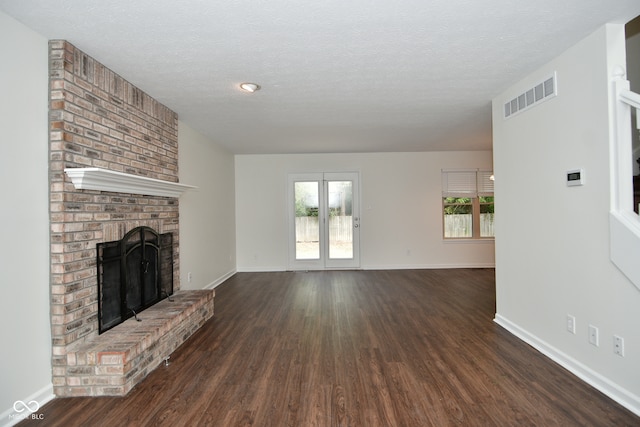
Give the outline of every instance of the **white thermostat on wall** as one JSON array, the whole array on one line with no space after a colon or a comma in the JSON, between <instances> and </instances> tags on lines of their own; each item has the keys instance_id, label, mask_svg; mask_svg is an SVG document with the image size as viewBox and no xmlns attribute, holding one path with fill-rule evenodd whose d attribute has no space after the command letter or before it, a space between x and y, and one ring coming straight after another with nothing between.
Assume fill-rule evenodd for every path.
<instances>
[{"instance_id":1,"label":"white thermostat on wall","mask_svg":"<svg viewBox=\"0 0 640 427\"><path fill-rule=\"evenodd\" d=\"M575 169L571 170L567 170L567 186L580 186L584 185L584 170L582 169Z\"/></svg>"}]
</instances>

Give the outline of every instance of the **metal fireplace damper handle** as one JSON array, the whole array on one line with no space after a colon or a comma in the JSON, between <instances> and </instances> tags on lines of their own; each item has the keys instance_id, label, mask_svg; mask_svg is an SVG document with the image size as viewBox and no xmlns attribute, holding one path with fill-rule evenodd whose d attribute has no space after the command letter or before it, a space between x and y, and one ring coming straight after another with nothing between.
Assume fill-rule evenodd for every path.
<instances>
[{"instance_id":1,"label":"metal fireplace damper handle","mask_svg":"<svg viewBox=\"0 0 640 427\"><path fill-rule=\"evenodd\" d=\"M135 320L139 322L143 321L141 320L143 319L138 318L137 314L132 308L131 310L134 315Z\"/></svg>"}]
</instances>

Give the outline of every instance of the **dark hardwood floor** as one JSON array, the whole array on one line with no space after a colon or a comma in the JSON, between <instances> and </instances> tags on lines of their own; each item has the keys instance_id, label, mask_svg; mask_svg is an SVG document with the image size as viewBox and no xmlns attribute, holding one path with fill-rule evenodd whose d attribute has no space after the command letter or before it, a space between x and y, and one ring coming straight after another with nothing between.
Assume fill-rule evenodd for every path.
<instances>
[{"instance_id":1,"label":"dark hardwood floor","mask_svg":"<svg viewBox=\"0 0 640 427\"><path fill-rule=\"evenodd\" d=\"M321 272L240 273L217 288L215 316L171 356L171 365L159 367L124 398L58 398L40 409L43 419L23 422L24 426L357 426L613 426L640 425L640 418L618 405L495 324L494 271L489 269L455 270L337 271Z\"/></svg>"}]
</instances>

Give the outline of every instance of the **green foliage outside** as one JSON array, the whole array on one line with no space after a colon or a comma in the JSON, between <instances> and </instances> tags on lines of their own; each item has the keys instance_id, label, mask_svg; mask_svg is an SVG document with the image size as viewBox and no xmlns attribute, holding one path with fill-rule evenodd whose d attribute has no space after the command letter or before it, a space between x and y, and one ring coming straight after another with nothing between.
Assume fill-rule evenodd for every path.
<instances>
[{"instance_id":1,"label":"green foliage outside","mask_svg":"<svg viewBox=\"0 0 640 427\"><path fill-rule=\"evenodd\" d=\"M295 217L318 217L318 207L312 207L306 206L303 200L296 200L295 207ZM339 216L341 213L341 208L329 208L329 217Z\"/></svg>"},{"instance_id":2,"label":"green foliage outside","mask_svg":"<svg viewBox=\"0 0 640 427\"><path fill-rule=\"evenodd\" d=\"M294 193L295 201L295 217L318 217L318 206L309 206L307 203L311 200L317 202L318 197L317 184L310 182L300 182L295 184L295 189ZM328 213L330 217L348 215L352 215L352 192L351 183L344 183L341 187L336 188L336 193L343 192L342 197L343 203L340 203L340 206L329 206Z\"/></svg>"},{"instance_id":3,"label":"green foliage outside","mask_svg":"<svg viewBox=\"0 0 640 427\"><path fill-rule=\"evenodd\" d=\"M453 215L472 214L472 199L470 198L444 197L444 213L448 215ZM480 213L494 213L494 196L481 196L478 197L480 205Z\"/></svg>"},{"instance_id":4,"label":"green foliage outside","mask_svg":"<svg viewBox=\"0 0 640 427\"><path fill-rule=\"evenodd\" d=\"M494 212L494 197L492 196L487 196L485 197L481 196L479 197L480 209L480 213L489 213L493 214Z\"/></svg>"},{"instance_id":5,"label":"green foliage outside","mask_svg":"<svg viewBox=\"0 0 640 427\"><path fill-rule=\"evenodd\" d=\"M304 198L300 197L295 200L295 217L318 217L318 207L310 207L305 204Z\"/></svg>"},{"instance_id":6,"label":"green foliage outside","mask_svg":"<svg viewBox=\"0 0 640 427\"><path fill-rule=\"evenodd\" d=\"M446 197L444 200L444 211L445 215L452 215L471 214L472 212L471 198L467 198Z\"/></svg>"}]
</instances>

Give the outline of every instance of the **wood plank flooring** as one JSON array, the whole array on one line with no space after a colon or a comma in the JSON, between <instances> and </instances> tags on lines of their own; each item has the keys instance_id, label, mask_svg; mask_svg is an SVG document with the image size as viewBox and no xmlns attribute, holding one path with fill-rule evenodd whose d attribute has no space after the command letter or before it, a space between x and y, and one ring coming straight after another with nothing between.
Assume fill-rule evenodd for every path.
<instances>
[{"instance_id":1,"label":"wood plank flooring","mask_svg":"<svg viewBox=\"0 0 640 427\"><path fill-rule=\"evenodd\" d=\"M424 270L239 273L217 288L215 316L171 356L169 367L160 366L124 398L57 398L39 410L45 419L21 422L22 426L410 426L640 426L640 418L584 383L494 323L495 303L494 271L489 269L467 269L459 270Z\"/></svg>"}]
</instances>

